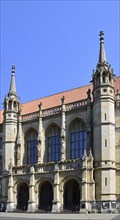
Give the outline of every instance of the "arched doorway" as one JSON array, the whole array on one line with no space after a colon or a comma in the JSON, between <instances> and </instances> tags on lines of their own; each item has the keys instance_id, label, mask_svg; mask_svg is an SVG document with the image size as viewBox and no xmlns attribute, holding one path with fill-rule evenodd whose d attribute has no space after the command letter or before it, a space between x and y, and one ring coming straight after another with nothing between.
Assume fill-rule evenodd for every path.
<instances>
[{"instance_id":1,"label":"arched doorway","mask_svg":"<svg viewBox=\"0 0 120 220\"><path fill-rule=\"evenodd\" d=\"M64 186L64 209L75 211L79 211L80 201L80 193L79 184L75 179L71 179L67 181Z\"/></svg>"},{"instance_id":2,"label":"arched doorway","mask_svg":"<svg viewBox=\"0 0 120 220\"><path fill-rule=\"evenodd\" d=\"M18 186L18 198L17 207L18 209L26 211L28 207L29 194L29 190L28 185L24 182L22 183Z\"/></svg>"},{"instance_id":3,"label":"arched doorway","mask_svg":"<svg viewBox=\"0 0 120 220\"><path fill-rule=\"evenodd\" d=\"M46 211L51 211L52 209L53 193L53 191L51 183L49 181L45 181L39 188L39 209Z\"/></svg>"}]
</instances>

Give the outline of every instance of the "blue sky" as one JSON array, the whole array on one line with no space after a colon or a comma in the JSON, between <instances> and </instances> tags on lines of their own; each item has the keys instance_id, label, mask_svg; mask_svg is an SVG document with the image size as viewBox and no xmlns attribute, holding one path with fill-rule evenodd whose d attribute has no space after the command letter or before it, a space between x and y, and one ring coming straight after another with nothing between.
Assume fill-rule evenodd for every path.
<instances>
[{"instance_id":1,"label":"blue sky","mask_svg":"<svg viewBox=\"0 0 120 220\"><path fill-rule=\"evenodd\" d=\"M22 103L30 101L38 98L43 97L63 91L89 84L91 79L92 71L95 68L98 61L99 47L99 31L103 30L105 34L105 48L107 60L112 66L116 75L119 76L119 70L120 58L119 54L120 42L119 30L120 8L120 4L118 0L91 1L84 0L74 1L58 1L40 0L36 1L20 0L22 1L14 0L1 0L1 57L0 62L1 84L1 102L2 102L9 89L11 74L11 68L12 64L15 64L16 70L16 82L17 92L20 97Z\"/></svg>"}]
</instances>

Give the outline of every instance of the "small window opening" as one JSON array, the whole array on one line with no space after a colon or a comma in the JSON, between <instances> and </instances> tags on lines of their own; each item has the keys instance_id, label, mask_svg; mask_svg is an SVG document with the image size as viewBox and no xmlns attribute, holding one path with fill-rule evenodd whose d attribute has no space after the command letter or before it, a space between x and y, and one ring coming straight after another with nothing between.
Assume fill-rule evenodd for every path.
<instances>
[{"instance_id":1,"label":"small window opening","mask_svg":"<svg viewBox=\"0 0 120 220\"><path fill-rule=\"evenodd\" d=\"M105 147L107 147L107 139L105 139Z\"/></svg>"},{"instance_id":2,"label":"small window opening","mask_svg":"<svg viewBox=\"0 0 120 220\"><path fill-rule=\"evenodd\" d=\"M107 186L107 177L105 177L105 186Z\"/></svg>"},{"instance_id":3,"label":"small window opening","mask_svg":"<svg viewBox=\"0 0 120 220\"><path fill-rule=\"evenodd\" d=\"M105 114L105 122L107 117L106 114L105 112Z\"/></svg>"}]
</instances>

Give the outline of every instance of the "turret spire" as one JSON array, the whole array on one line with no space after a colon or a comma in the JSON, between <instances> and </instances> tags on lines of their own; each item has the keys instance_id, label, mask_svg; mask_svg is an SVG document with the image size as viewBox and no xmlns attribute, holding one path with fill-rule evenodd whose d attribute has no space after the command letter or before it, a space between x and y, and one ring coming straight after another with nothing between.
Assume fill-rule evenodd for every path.
<instances>
[{"instance_id":1,"label":"turret spire","mask_svg":"<svg viewBox=\"0 0 120 220\"><path fill-rule=\"evenodd\" d=\"M101 30L99 35L100 37L100 46L99 59L99 63L102 63L107 62L106 57L104 46L104 39L103 35L104 37L104 32L102 31Z\"/></svg>"},{"instance_id":2,"label":"turret spire","mask_svg":"<svg viewBox=\"0 0 120 220\"><path fill-rule=\"evenodd\" d=\"M12 65L12 71L11 80L9 92L9 96L14 95L16 96L16 90L15 77L15 67L16 66Z\"/></svg>"}]
</instances>

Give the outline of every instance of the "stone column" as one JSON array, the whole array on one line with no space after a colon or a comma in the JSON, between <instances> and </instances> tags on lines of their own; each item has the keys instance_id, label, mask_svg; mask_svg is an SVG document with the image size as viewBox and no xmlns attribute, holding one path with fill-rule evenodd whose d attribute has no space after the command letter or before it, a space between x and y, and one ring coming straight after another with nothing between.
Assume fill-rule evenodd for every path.
<instances>
[{"instance_id":1,"label":"stone column","mask_svg":"<svg viewBox=\"0 0 120 220\"><path fill-rule=\"evenodd\" d=\"M21 165L22 164L21 157L21 149L22 139L21 141L22 137L22 124L21 113L21 109L19 109L18 116L18 127L17 142L17 153L16 151L17 155L16 153L17 158L16 159L17 165Z\"/></svg>"},{"instance_id":2,"label":"stone column","mask_svg":"<svg viewBox=\"0 0 120 220\"><path fill-rule=\"evenodd\" d=\"M95 182L93 176L93 168L94 170L93 165L93 158L92 151L90 148L90 155L89 156L90 160L90 164L91 172L90 170L91 174L91 178L92 188L92 199L94 203L95 201Z\"/></svg>"},{"instance_id":3,"label":"stone column","mask_svg":"<svg viewBox=\"0 0 120 220\"><path fill-rule=\"evenodd\" d=\"M91 91L92 90L88 89L87 94L87 153L88 155L92 144L91 141L92 143L91 138Z\"/></svg>"},{"instance_id":4,"label":"stone column","mask_svg":"<svg viewBox=\"0 0 120 220\"><path fill-rule=\"evenodd\" d=\"M80 212L83 213L87 213L88 211L88 207L87 198L88 200L87 195L87 155L85 150L84 149L83 159L82 157L83 162L82 167L82 183L81 181L82 189L81 195L80 208Z\"/></svg>"},{"instance_id":5,"label":"stone column","mask_svg":"<svg viewBox=\"0 0 120 220\"><path fill-rule=\"evenodd\" d=\"M89 200L88 204L88 208L89 212L94 211L92 212L96 212L96 208L95 193L95 182L93 176L93 158L91 149L90 148L90 153L88 157L88 167L89 171L88 169L89 174L88 172L89 177L88 188L89 192L88 197L88 202Z\"/></svg>"},{"instance_id":6,"label":"stone column","mask_svg":"<svg viewBox=\"0 0 120 220\"><path fill-rule=\"evenodd\" d=\"M62 103L62 117L61 132L61 161L64 161L66 157L66 138L65 125L66 121L65 120L65 110L66 112L65 106L64 100L65 101L64 95L61 99Z\"/></svg>"},{"instance_id":7,"label":"stone column","mask_svg":"<svg viewBox=\"0 0 120 220\"><path fill-rule=\"evenodd\" d=\"M53 192L54 195L52 209L52 213L60 212L60 209L61 207L59 193L60 193L59 188L59 168L57 164L55 166L54 183L54 194Z\"/></svg>"},{"instance_id":8,"label":"stone column","mask_svg":"<svg viewBox=\"0 0 120 220\"><path fill-rule=\"evenodd\" d=\"M15 208L14 198L13 191L13 179L12 168L12 164L10 161L9 168L9 172L8 185L8 189L7 187L8 191L8 198L7 203L6 212L10 212L14 210Z\"/></svg>"},{"instance_id":9,"label":"stone column","mask_svg":"<svg viewBox=\"0 0 120 220\"><path fill-rule=\"evenodd\" d=\"M43 140L42 142L43 137L42 132L43 134L42 118L42 103L40 102L39 106L38 104L39 110L39 121L38 136L37 144L38 156L38 163L42 163L43 161Z\"/></svg>"},{"instance_id":10,"label":"stone column","mask_svg":"<svg viewBox=\"0 0 120 220\"><path fill-rule=\"evenodd\" d=\"M29 195L28 208L27 212L34 212L36 209L35 196L35 192L34 187L35 187L34 172L34 168L33 165L30 169L30 178L29 191Z\"/></svg>"}]
</instances>

